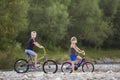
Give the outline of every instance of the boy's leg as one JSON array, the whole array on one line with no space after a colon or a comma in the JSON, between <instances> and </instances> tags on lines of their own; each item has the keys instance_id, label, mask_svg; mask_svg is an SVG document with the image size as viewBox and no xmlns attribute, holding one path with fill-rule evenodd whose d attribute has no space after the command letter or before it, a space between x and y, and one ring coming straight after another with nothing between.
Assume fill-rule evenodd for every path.
<instances>
[{"instance_id":1,"label":"boy's leg","mask_svg":"<svg viewBox=\"0 0 120 80\"><path fill-rule=\"evenodd\" d=\"M37 56L38 56L35 52L34 58L35 66L37 63Z\"/></svg>"},{"instance_id":2,"label":"boy's leg","mask_svg":"<svg viewBox=\"0 0 120 80\"><path fill-rule=\"evenodd\" d=\"M30 54L30 55L34 56L34 60L36 66L37 63L37 54L32 50L27 50L26 48L25 52Z\"/></svg>"}]
</instances>

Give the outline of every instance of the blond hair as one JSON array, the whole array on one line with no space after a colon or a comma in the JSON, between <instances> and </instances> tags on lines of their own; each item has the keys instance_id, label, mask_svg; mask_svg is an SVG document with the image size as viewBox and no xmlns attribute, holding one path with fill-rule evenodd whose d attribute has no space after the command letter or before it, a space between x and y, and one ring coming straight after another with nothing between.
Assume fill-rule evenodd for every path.
<instances>
[{"instance_id":1,"label":"blond hair","mask_svg":"<svg viewBox=\"0 0 120 80\"><path fill-rule=\"evenodd\" d=\"M76 40L78 39L74 36L70 38L72 39L70 40L71 42Z\"/></svg>"},{"instance_id":2,"label":"blond hair","mask_svg":"<svg viewBox=\"0 0 120 80\"><path fill-rule=\"evenodd\" d=\"M37 34L37 32L36 31L32 31L31 33L31 37L33 34Z\"/></svg>"}]
</instances>

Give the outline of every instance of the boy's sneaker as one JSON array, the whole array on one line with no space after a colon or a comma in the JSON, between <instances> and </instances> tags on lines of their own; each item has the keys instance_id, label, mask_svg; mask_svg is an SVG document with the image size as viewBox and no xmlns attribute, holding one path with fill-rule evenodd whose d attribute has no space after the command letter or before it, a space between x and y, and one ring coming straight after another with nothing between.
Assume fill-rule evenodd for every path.
<instances>
[{"instance_id":1,"label":"boy's sneaker","mask_svg":"<svg viewBox=\"0 0 120 80\"><path fill-rule=\"evenodd\" d=\"M40 66L40 64L38 64L30 66L30 70L38 69Z\"/></svg>"},{"instance_id":2,"label":"boy's sneaker","mask_svg":"<svg viewBox=\"0 0 120 80\"><path fill-rule=\"evenodd\" d=\"M35 67L35 68L39 68L40 66L40 64L36 64Z\"/></svg>"}]
</instances>

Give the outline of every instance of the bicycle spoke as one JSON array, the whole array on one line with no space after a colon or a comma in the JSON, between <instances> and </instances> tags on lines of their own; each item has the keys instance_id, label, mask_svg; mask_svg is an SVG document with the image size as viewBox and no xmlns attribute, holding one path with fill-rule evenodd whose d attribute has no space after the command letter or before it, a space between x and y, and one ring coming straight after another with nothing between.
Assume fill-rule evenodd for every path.
<instances>
[{"instance_id":1,"label":"bicycle spoke","mask_svg":"<svg viewBox=\"0 0 120 80\"><path fill-rule=\"evenodd\" d=\"M88 62L84 63L86 64L83 64L82 68L83 72L93 72L94 70L94 65L92 63Z\"/></svg>"},{"instance_id":2,"label":"bicycle spoke","mask_svg":"<svg viewBox=\"0 0 120 80\"><path fill-rule=\"evenodd\" d=\"M61 68L62 72L67 73L71 73L72 71L72 67L71 63L67 62L63 63Z\"/></svg>"},{"instance_id":3,"label":"bicycle spoke","mask_svg":"<svg viewBox=\"0 0 120 80\"><path fill-rule=\"evenodd\" d=\"M46 61L43 65L43 71L46 73L55 73L57 70L57 66L56 62L52 61L53 60L50 60Z\"/></svg>"},{"instance_id":4,"label":"bicycle spoke","mask_svg":"<svg viewBox=\"0 0 120 80\"><path fill-rule=\"evenodd\" d=\"M19 73L23 73L27 71L28 69L28 65L27 61L23 59L20 59L16 61L14 65L14 67L15 71Z\"/></svg>"}]
</instances>

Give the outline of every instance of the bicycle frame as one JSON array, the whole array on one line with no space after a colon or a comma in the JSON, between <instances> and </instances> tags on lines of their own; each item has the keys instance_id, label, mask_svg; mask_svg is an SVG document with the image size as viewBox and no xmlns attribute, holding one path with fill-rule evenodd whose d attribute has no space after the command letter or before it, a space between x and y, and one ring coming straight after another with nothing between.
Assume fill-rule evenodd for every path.
<instances>
[{"instance_id":1,"label":"bicycle frame","mask_svg":"<svg viewBox=\"0 0 120 80\"><path fill-rule=\"evenodd\" d=\"M46 54L46 50L47 49L43 48L43 56L38 58L38 61L45 58L46 61L47 59Z\"/></svg>"},{"instance_id":2,"label":"bicycle frame","mask_svg":"<svg viewBox=\"0 0 120 80\"><path fill-rule=\"evenodd\" d=\"M38 59L38 63L36 64L40 64L40 65L36 66L35 65L35 64L31 55L28 54L28 57L26 61L26 59L22 59L22 58L17 60L14 64L14 70L19 73L24 73L28 71L30 69L28 68L33 69L41 69L42 68L42 70L46 73L48 73L52 71L52 73L56 73L56 72L58 68L57 63L53 60L47 60L46 53L46 51L44 47L43 49L43 53L42 58L40 55ZM52 66L55 66L53 67L54 69L53 71ZM42 62L43 62L42 65L41 64L41 63ZM45 60L43 61L40 60ZM41 66L42 66L43 67L39 67Z\"/></svg>"},{"instance_id":3,"label":"bicycle frame","mask_svg":"<svg viewBox=\"0 0 120 80\"><path fill-rule=\"evenodd\" d=\"M39 61L45 58L46 61L47 59L46 54L46 50L47 49L43 48L43 56L39 57L38 56L38 61ZM31 55L27 54L28 56L28 61L27 59L28 63L30 61L32 61L32 59Z\"/></svg>"},{"instance_id":4,"label":"bicycle frame","mask_svg":"<svg viewBox=\"0 0 120 80\"><path fill-rule=\"evenodd\" d=\"M94 66L90 61L89 63L83 55L81 62L80 60L78 63L74 62L74 70L79 70L79 67L82 67L82 71L85 72L93 72L94 70ZM73 72L72 67L72 61L67 61L63 63L62 62L61 70L62 72L66 72L66 71L70 73L72 73Z\"/></svg>"},{"instance_id":5,"label":"bicycle frame","mask_svg":"<svg viewBox=\"0 0 120 80\"><path fill-rule=\"evenodd\" d=\"M77 63L77 66L80 67L81 65L86 63L86 60L84 56L81 61Z\"/></svg>"}]
</instances>

